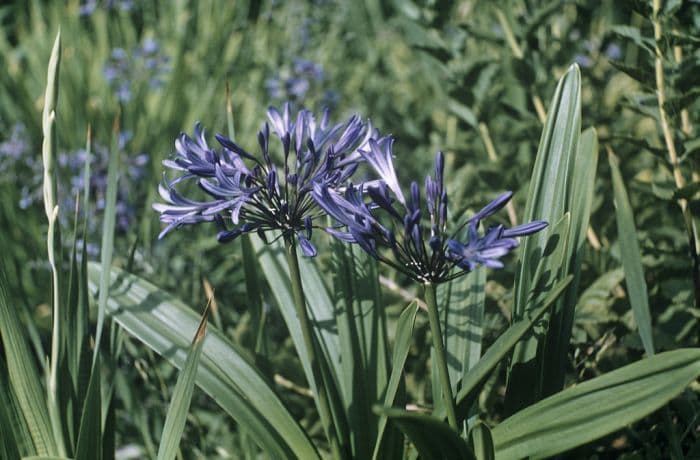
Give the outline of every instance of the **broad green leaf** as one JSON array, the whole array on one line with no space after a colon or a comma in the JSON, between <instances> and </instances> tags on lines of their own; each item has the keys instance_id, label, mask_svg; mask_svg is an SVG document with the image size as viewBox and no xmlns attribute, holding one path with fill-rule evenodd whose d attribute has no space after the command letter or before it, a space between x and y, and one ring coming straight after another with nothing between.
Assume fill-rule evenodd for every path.
<instances>
[{"instance_id":1,"label":"broad green leaf","mask_svg":"<svg viewBox=\"0 0 700 460\"><path fill-rule=\"evenodd\" d=\"M241 425L245 426L258 445L273 458L287 459L302 458L318 458L318 453L305 433L277 396L264 377L257 369L245 350L232 343L218 330L211 328L204 343L197 374L197 385L210 396ZM198 315L180 301L137 276L112 268L110 296L107 306L107 312L111 318L131 334L179 368L183 367L186 357L186 350L199 323ZM101 266L92 262L89 266L90 290L95 291L101 275Z\"/></svg>"},{"instance_id":2,"label":"broad green leaf","mask_svg":"<svg viewBox=\"0 0 700 460\"><path fill-rule=\"evenodd\" d=\"M529 457L537 458L553 456L618 430L654 411L679 394L686 386L700 375L700 349L680 349L655 355L567 389L530 406L508 418L491 430L498 460L519 459Z\"/></svg>"},{"instance_id":3,"label":"broad green leaf","mask_svg":"<svg viewBox=\"0 0 700 460\"><path fill-rule=\"evenodd\" d=\"M569 180L571 187L567 209L571 215L571 224L568 234L568 244L563 264L574 277L561 299L556 303L550 318L544 350L542 354L547 358L543 360L542 396L547 396L563 389L568 352L568 346L571 338L581 272L581 267L594 192L595 179L598 157L598 145L596 132L592 127L582 133Z\"/></svg>"},{"instance_id":4,"label":"broad green leaf","mask_svg":"<svg viewBox=\"0 0 700 460\"><path fill-rule=\"evenodd\" d=\"M654 348L646 282L645 282L638 239L634 221L633 213L616 157L610 152L608 159L612 176L616 217L618 232L618 240L627 289L633 314L645 352L650 356L654 354Z\"/></svg>"},{"instance_id":5,"label":"broad green leaf","mask_svg":"<svg viewBox=\"0 0 700 460\"><path fill-rule=\"evenodd\" d=\"M479 460L495 460L495 452L490 428L485 424L479 420L472 428L469 433L469 440L476 458Z\"/></svg>"},{"instance_id":6,"label":"broad green leaf","mask_svg":"<svg viewBox=\"0 0 700 460\"><path fill-rule=\"evenodd\" d=\"M335 320L332 301L318 269L309 258L301 257L299 263L303 288L310 317L321 353L318 357L322 375L329 397L333 421L341 444L349 443L351 432L348 428L344 409L342 405L340 380L343 373L343 361L341 357L339 340L335 326ZM260 238L252 238L253 246L258 254L260 265L286 324L312 391L317 395L317 390L306 348L293 299L284 245L279 240L266 245Z\"/></svg>"},{"instance_id":7,"label":"broad green leaf","mask_svg":"<svg viewBox=\"0 0 700 460\"><path fill-rule=\"evenodd\" d=\"M489 348L479 361L467 374L461 382L461 389L455 398L457 406L458 417L463 418L467 413L471 404L476 396L481 384L486 381L490 373L502 359L504 359L518 342L549 309L562 293L573 277L569 276L548 291L546 298L527 314L526 317L512 324Z\"/></svg>"},{"instance_id":8,"label":"broad green leaf","mask_svg":"<svg viewBox=\"0 0 700 460\"><path fill-rule=\"evenodd\" d=\"M343 374L338 379L350 428L350 439L354 458L369 458L377 437L379 417L372 410L372 406L380 401L386 388L388 376L388 366L385 309L381 303L376 261L360 248L354 245L349 245L333 240L331 244L333 293L339 342L343 358L342 363Z\"/></svg>"},{"instance_id":9,"label":"broad green leaf","mask_svg":"<svg viewBox=\"0 0 700 460\"><path fill-rule=\"evenodd\" d=\"M33 446L33 441L27 424L23 416L9 379L7 364L3 357L0 361L0 404L4 413L3 418L7 423L0 421L2 428L0 431L0 443L3 442L10 444L5 447L5 451L9 452L6 456L1 458L18 458L22 455L31 455L35 454L35 450ZM13 451L17 451L17 455L12 455Z\"/></svg>"},{"instance_id":10,"label":"broad green leaf","mask_svg":"<svg viewBox=\"0 0 700 460\"><path fill-rule=\"evenodd\" d=\"M40 455L55 455L57 451L48 413L45 395L40 383L41 379L34 360L26 340L22 333L24 329L19 320L16 309L11 306L8 296L6 275L4 265L0 264L0 334L5 354L10 385L18 403L23 418L30 432L33 445L34 452Z\"/></svg>"},{"instance_id":11,"label":"broad green leaf","mask_svg":"<svg viewBox=\"0 0 700 460\"><path fill-rule=\"evenodd\" d=\"M13 418L10 412L13 408L9 399L9 395L5 395L5 391L10 389L3 386L6 384L0 376L0 458L9 459L20 458L19 445L18 441L15 435Z\"/></svg>"},{"instance_id":12,"label":"broad green leaf","mask_svg":"<svg viewBox=\"0 0 700 460\"><path fill-rule=\"evenodd\" d=\"M308 258L300 257L299 262L303 287L312 320L315 324L315 329L326 360L331 364L335 376L342 375L339 340L333 326L335 322L332 300L317 268ZM270 244L266 244L259 238L251 238L254 248L258 254L260 265L283 315L297 350L304 350L304 344L295 316L295 309L293 303L288 269L285 256L284 246L280 240ZM311 375L308 361L304 352L300 358L305 369L307 376Z\"/></svg>"},{"instance_id":13,"label":"broad green leaf","mask_svg":"<svg viewBox=\"0 0 700 460\"><path fill-rule=\"evenodd\" d=\"M444 421L429 415L406 411L401 409L379 408L380 413L388 417L390 422L396 424L399 428L415 446L422 460L467 460L476 458L464 439Z\"/></svg>"},{"instance_id":14,"label":"broad green leaf","mask_svg":"<svg viewBox=\"0 0 700 460\"><path fill-rule=\"evenodd\" d=\"M176 457L182 434L185 427L187 414L188 414L194 389L198 364L201 354L205 336L209 306L207 306L193 340L191 348L188 354L172 394L171 401L166 417L157 456L157 460L170 460Z\"/></svg>"},{"instance_id":15,"label":"broad green leaf","mask_svg":"<svg viewBox=\"0 0 700 460\"><path fill-rule=\"evenodd\" d=\"M94 362L90 377L85 400L83 405L76 448L76 460L101 460L103 451L102 440L102 402L100 384L101 386L101 373L99 353L96 353L97 356Z\"/></svg>"},{"instance_id":16,"label":"broad green leaf","mask_svg":"<svg viewBox=\"0 0 700 460\"><path fill-rule=\"evenodd\" d=\"M544 220L551 224L558 221L565 214L572 191L571 177L579 142L581 117L580 74L578 66L572 65L560 80L549 108L545 126L540 142L529 188L523 221ZM537 400L542 392L543 359L542 354L546 330L537 327L515 348L509 371L509 384L506 396L506 411L511 413ZM513 315L516 320L523 316L528 307L528 296L537 283L538 263L552 229L525 238L521 247L521 256L514 289L515 297ZM539 273L551 273L553 278L560 277L569 268L567 264L552 265Z\"/></svg>"},{"instance_id":17,"label":"broad green leaf","mask_svg":"<svg viewBox=\"0 0 700 460\"><path fill-rule=\"evenodd\" d=\"M443 320L443 329L445 336L448 370L455 394L459 389L460 381L478 361L481 355L482 326L484 311L486 275L486 269L481 267L466 275L438 286L438 301L441 308L441 316Z\"/></svg>"},{"instance_id":18,"label":"broad green leaf","mask_svg":"<svg viewBox=\"0 0 700 460\"><path fill-rule=\"evenodd\" d=\"M416 302L413 302L402 312L398 320L395 336L392 358L392 369L384 400L384 407L393 407L397 402L397 397L404 372L405 363L409 352L416 316L419 308ZM374 448L373 459L378 459L385 458L384 451L385 445L388 444L385 440L387 418L383 415L380 419L377 440Z\"/></svg>"}]
</instances>

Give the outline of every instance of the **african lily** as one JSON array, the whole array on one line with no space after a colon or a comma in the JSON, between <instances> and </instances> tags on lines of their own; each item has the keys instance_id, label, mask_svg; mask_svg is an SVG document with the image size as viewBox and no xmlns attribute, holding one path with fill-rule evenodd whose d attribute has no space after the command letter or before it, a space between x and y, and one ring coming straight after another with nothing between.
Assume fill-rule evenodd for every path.
<instances>
[{"instance_id":1,"label":"african lily","mask_svg":"<svg viewBox=\"0 0 700 460\"><path fill-rule=\"evenodd\" d=\"M457 428L454 401L448 374L436 299L436 285L467 273L480 265L492 268L500 268L504 266L500 259L518 246L517 237L535 233L547 226L546 222L536 221L506 229L503 225L490 227L483 235L479 235L480 222L503 207L512 196L511 192L503 193L451 233L447 231L447 214L448 196L444 183L444 155L440 151L436 156L434 177L426 176L425 183L427 222L423 222L424 210L421 205L420 189L416 182L411 183L408 199L404 196L398 181L393 163L393 138L385 137L378 140L370 139L367 147L358 151L382 179L355 186L351 185L341 192L321 183L315 184L313 195L319 205L343 227L329 227L326 231L342 241L357 244L374 257L424 285L431 329L443 394L446 403L448 420L453 427ZM467 226L467 241L459 241L458 234ZM381 245L389 249L393 258L381 251ZM380 219L379 210L386 214L387 219Z\"/></svg>"},{"instance_id":2,"label":"african lily","mask_svg":"<svg viewBox=\"0 0 700 460\"><path fill-rule=\"evenodd\" d=\"M316 357L318 352L306 306L296 251L297 243L305 256L315 256L317 252L310 239L314 219L322 213L312 195L314 185L337 188L346 182L363 159L359 151L375 135L370 124L356 115L344 123L330 125L327 111L318 123L311 112L301 109L293 119L288 103L281 112L274 108L267 110L268 121L258 133L259 157L248 152L226 136L215 135L221 149L210 148L199 124L195 126L194 139L183 133L176 142L176 154L163 165L182 173L170 181L166 178L159 188L160 195L167 202L154 204L154 209L160 212L160 220L167 224L161 233L160 238L179 226L204 222L216 222L221 228L217 236L219 242L227 243L246 233L256 232L266 241L265 231L278 231L285 242L292 292L318 395L317 402L322 422L335 456L339 457L339 448L319 361ZM197 201L183 196L176 189L176 185L193 179L211 199L206 201ZM270 124L281 145L282 164L273 162L270 139Z\"/></svg>"}]
</instances>

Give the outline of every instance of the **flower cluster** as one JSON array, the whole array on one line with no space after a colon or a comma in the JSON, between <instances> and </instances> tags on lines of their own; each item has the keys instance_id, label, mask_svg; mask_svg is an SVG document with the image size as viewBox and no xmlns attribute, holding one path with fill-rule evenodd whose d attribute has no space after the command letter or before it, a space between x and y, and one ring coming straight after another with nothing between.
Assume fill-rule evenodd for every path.
<instances>
[{"instance_id":1,"label":"flower cluster","mask_svg":"<svg viewBox=\"0 0 700 460\"><path fill-rule=\"evenodd\" d=\"M301 110L292 118L288 103L281 112L274 108L267 110L268 121L258 133L259 156L253 155L225 136L215 135L221 149L210 148L199 125L195 125L194 138L182 133L175 144L177 150L172 159L164 161L164 165L182 174L170 181L165 179L158 191L166 203L156 203L153 208L160 212L160 220L167 224L159 238L181 225L216 221L222 228L217 237L220 242L227 242L246 232L257 232L263 237L266 230L279 230L286 239L296 239L305 256L315 256L316 250L309 240L314 220L319 214L319 209L311 195L315 185L335 189L341 187L356 169L361 157L359 151L376 135L369 123L363 122L357 114L344 123L330 125L327 111L318 123L313 114L306 110ZM193 179L211 199L207 201L196 201L185 197L177 191L174 186ZM271 128L281 147L281 164L274 163L270 144Z\"/></svg>"},{"instance_id":2,"label":"flower cluster","mask_svg":"<svg viewBox=\"0 0 700 460\"><path fill-rule=\"evenodd\" d=\"M150 89L157 89L162 87L166 76L170 71L169 57L161 53L160 46L156 40L147 37L141 45L136 47L129 52L122 48L113 48L109 60L103 69L104 76L119 101L126 102L132 98L132 87L139 82L146 81Z\"/></svg>"},{"instance_id":3,"label":"flower cluster","mask_svg":"<svg viewBox=\"0 0 700 460\"><path fill-rule=\"evenodd\" d=\"M449 235L447 228L448 197L444 182L444 155L438 151L435 162L435 175L425 178L425 209L421 205L420 189L416 182L412 182L408 199L404 196L393 167L393 138L385 137L378 140L370 140L367 148L359 151L369 165L377 172L381 179L356 186L349 186L342 192L318 183L314 188L313 196L321 207L341 225L325 229L328 233L343 241L360 245L369 254L419 282L436 284L450 280L472 270L479 265L497 269L504 266L499 259L519 245L515 237L532 234L544 228L547 222L537 221L509 228L499 225L488 228L484 235L479 235L480 223L505 205L512 196L510 192L504 193L474 215ZM466 241L462 242L456 236L467 226ZM379 250L381 246L391 250L393 260ZM380 219L378 210L387 215L386 219ZM424 224L422 218L426 209L428 218Z\"/></svg>"}]
</instances>

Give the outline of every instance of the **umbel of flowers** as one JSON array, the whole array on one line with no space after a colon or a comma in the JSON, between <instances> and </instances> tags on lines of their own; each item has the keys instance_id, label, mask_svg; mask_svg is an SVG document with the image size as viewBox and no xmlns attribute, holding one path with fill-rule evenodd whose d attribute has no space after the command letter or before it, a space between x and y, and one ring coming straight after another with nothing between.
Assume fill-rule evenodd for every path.
<instances>
[{"instance_id":1,"label":"umbel of flowers","mask_svg":"<svg viewBox=\"0 0 700 460\"><path fill-rule=\"evenodd\" d=\"M419 186L415 181L411 183L408 199L404 196L396 175L393 163L393 138L388 136L377 140L369 139L367 148L359 150L362 156L381 178L356 186L350 185L342 192L322 184L315 184L313 195L321 207L339 223L338 227L326 228L327 232L345 242L358 244L369 254L424 285L435 356L449 423L453 428L458 429L454 400L448 373L436 298L436 285L467 273L480 265L492 268L500 268L504 266L500 259L519 245L515 237L524 236L540 231L548 225L544 221L535 221L507 229L503 225L491 226L482 236L478 232L482 221L503 207L511 198L512 192L503 193L452 232L448 234L448 196L444 182L444 155L438 151L435 161L435 175L425 177L425 209L422 205ZM457 235L467 226L466 240L461 242ZM382 245L390 254L381 251Z\"/></svg>"},{"instance_id":2,"label":"umbel of flowers","mask_svg":"<svg viewBox=\"0 0 700 460\"><path fill-rule=\"evenodd\" d=\"M393 137L379 137L369 124L355 115L344 123L330 125L327 111L318 123L311 112L302 109L292 118L288 104L280 111L274 108L268 109L268 120L258 134L259 155L254 155L223 135L216 136L220 149L210 148L199 125L195 126L194 139L183 133L176 142L176 154L163 164L181 174L160 186L160 195L166 202L153 205L166 225L159 237L182 225L203 222L217 222L221 228L217 236L220 242L228 242L245 233L256 232L265 240L265 231L278 231L284 239L294 300L316 388L319 413L335 459L342 457L317 356L318 345L311 328L300 276L296 248L298 244L305 256L314 256L318 252L310 240L314 224L324 213L336 220L336 225L325 228L328 233L345 242L357 244L376 259L391 266L424 286L435 356L449 423L458 430L455 405L448 373L436 298L436 285L466 274L481 265L491 268L502 268L501 258L518 246L516 238L540 231L548 224L539 220L507 229L502 225L491 226L480 234L481 222L501 209L510 199L513 193L503 193L452 231L448 233L448 195L444 182L444 156L440 151L435 158L435 174L426 176L424 205L418 183L413 181L406 197L400 187L393 163ZM210 199L199 202L185 197L174 188L184 181L195 181ZM349 181L360 163L366 163L379 175L378 179L355 185ZM276 151L272 150L270 126L281 147ZM281 163L272 160L277 152Z\"/></svg>"},{"instance_id":3,"label":"umbel of flowers","mask_svg":"<svg viewBox=\"0 0 700 460\"><path fill-rule=\"evenodd\" d=\"M370 123L364 122L356 114L344 123L330 125L327 111L318 123L311 111L301 110L292 118L288 103L281 112L274 108L268 109L268 120L258 134L259 156L250 153L222 134L216 134L220 149L210 148L198 123L195 127L194 139L183 133L175 143L176 151L174 158L164 161L165 166L182 173L171 181L165 180L158 190L166 203L158 203L153 206L161 214L159 219L167 225L161 233L160 238L178 226L195 223L217 221L222 229L217 236L220 242L232 241L242 233L275 230L281 231L285 238L295 237L304 255L315 256L316 250L310 241L313 220L319 215L319 209L311 194L314 184L336 189L343 185L356 169L361 156L357 149L363 148L374 134ZM183 196L174 189L178 183L194 180L211 199L207 201L196 201ZM270 124L280 147L278 152L272 152ZM273 161L274 153L280 153L281 163Z\"/></svg>"}]
</instances>

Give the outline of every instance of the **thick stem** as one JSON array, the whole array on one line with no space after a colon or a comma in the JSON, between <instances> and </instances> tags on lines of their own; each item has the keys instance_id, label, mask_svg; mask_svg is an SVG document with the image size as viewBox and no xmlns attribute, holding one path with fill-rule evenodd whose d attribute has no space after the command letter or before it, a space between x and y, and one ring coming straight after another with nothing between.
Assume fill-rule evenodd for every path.
<instances>
[{"instance_id":1,"label":"thick stem","mask_svg":"<svg viewBox=\"0 0 700 460\"><path fill-rule=\"evenodd\" d=\"M315 384L320 418L332 451L333 458L338 459L342 458L340 447L334 425L327 392L321 370L320 363L317 357L317 349L310 320L307 311L300 273L295 243L292 238L285 237L285 244L293 297L307 355L310 363L312 375Z\"/></svg>"},{"instance_id":2,"label":"thick stem","mask_svg":"<svg viewBox=\"0 0 700 460\"><path fill-rule=\"evenodd\" d=\"M446 354L443 341L436 297L436 288L434 284L428 282L424 284L425 292L425 298L428 309L429 320L437 368L448 419L450 426L459 431L456 415L455 404L446 361Z\"/></svg>"}]
</instances>

